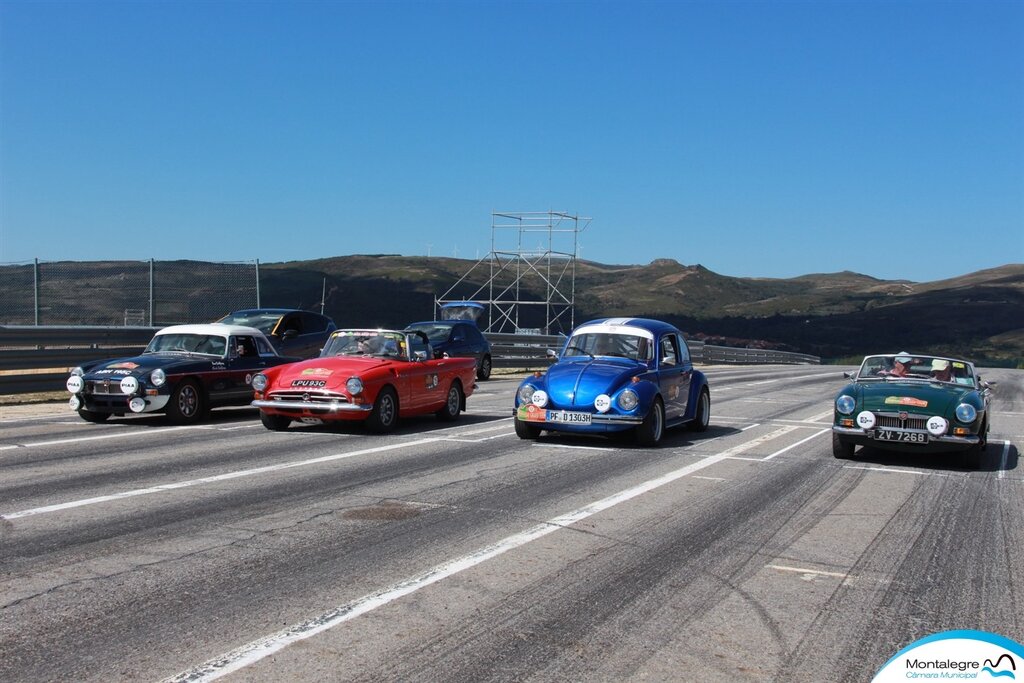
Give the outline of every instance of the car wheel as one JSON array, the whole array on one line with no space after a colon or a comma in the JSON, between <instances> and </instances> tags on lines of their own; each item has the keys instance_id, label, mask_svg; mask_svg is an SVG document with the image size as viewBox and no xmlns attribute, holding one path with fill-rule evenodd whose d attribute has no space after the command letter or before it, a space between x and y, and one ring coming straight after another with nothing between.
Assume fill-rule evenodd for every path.
<instances>
[{"instance_id":1,"label":"car wheel","mask_svg":"<svg viewBox=\"0 0 1024 683\"><path fill-rule=\"evenodd\" d=\"M458 382L454 382L449 388L444 407L436 412L437 417L444 421L454 421L459 417L463 400L461 386Z\"/></svg>"},{"instance_id":2,"label":"car wheel","mask_svg":"<svg viewBox=\"0 0 1024 683\"><path fill-rule=\"evenodd\" d=\"M517 416L514 420L514 426L516 435L521 439L528 440L534 440L538 439L541 433L541 428L529 423L530 422L519 420Z\"/></svg>"},{"instance_id":3,"label":"car wheel","mask_svg":"<svg viewBox=\"0 0 1024 683\"><path fill-rule=\"evenodd\" d=\"M644 446L656 446L661 439L664 428L664 408L660 397L655 399L647 415L641 424L636 429L635 436L638 443Z\"/></svg>"},{"instance_id":4,"label":"car wheel","mask_svg":"<svg viewBox=\"0 0 1024 683\"><path fill-rule=\"evenodd\" d=\"M843 439L837 434L833 433L832 438L832 449L834 457L838 459L850 459L854 457L855 444L854 444Z\"/></svg>"},{"instance_id":5,"label":"car wheel","mask_svg":"<svg viewBox=\"0 0 1024 683\"><path fill-rule=\"evenodd\" d=\"M110 417L110 413L104 413L85 410L79 410L78 413L81 419L91 423L101 423L105 421Z\"/></svg>"},{"instance_id":6,"label":"car wheel","mask_svg":"<svg viewBox=\"0 0 1024 683\"><path fill-rule=\"evenodd\" d=\"M286 417L277 415L272 415L261 412L260 417L262 423L265 428L272 431L285 431L289 426L292 420Z\"/></svg>"},{"instance_id":7,"label":"car wheel","mask_svg":"<svg viewBox=\"0 0 1024 683\"><path fill-rule=\"evenodd\" d=\"M193 380L183 380L172 392L167 407L167 413L171 421L180 424L186 424L196 422L202 419L206 410L205 399L197 383Z\"/></svg>"},{"instance_id":8,"label":"car wheel","mask_svg":"<svg viewBox=\"0 0 1024 683\"><path fill-rule=\"evenodd\" d=\"M710 398L708 390L702 387L698 400L696 412L694 418L688 425L690 430L696 432L702 432L707 430L710 420Z\"/></svg>"},{"instance_id":9,"label":"car wheel","mask_svg":"<svg viewBox=\"0 0 1024 683\"><path fill-rule=\"evenodd\" d=\"M391 387L385 387L378 395L373 408L366 421L367 428L376 433L384 433L392 430L396 426L399 408L397 396Z\"/></svg>"},{"instance_id":10,"label":"car wheel","mask_svg":"<svg viewBox=\"0 0 1024 683\"><path fill-rule=\"evenodd\" d=\"M490 355L485 355L481 360L477 373L477 378L480 380L487 380L491 376L492 366L492 361Z\"/></svg>"}]
</instances>

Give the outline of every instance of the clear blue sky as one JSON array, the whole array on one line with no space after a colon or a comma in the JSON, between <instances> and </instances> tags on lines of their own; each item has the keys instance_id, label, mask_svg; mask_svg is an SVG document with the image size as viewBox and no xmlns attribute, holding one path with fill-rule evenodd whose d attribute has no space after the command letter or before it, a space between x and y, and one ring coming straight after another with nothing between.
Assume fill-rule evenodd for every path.
<instances>
[{"instance_id":1,"label":"clear blue sky","mask_svg":"<svg viewBox=\"0 0 1024 683\"><path fill-rule=\"evenodd\" d=\"M94 2L0 2L0 262L113 259L299 260L356 253L483 256L490 252L491 211L567 211L594 219L581 237L583 259L628 265L665 257L735 276L789 277L808 273L852 270L887 279L936 280L1024 259L1024 2Z\"/></svg>"}]
</instances>

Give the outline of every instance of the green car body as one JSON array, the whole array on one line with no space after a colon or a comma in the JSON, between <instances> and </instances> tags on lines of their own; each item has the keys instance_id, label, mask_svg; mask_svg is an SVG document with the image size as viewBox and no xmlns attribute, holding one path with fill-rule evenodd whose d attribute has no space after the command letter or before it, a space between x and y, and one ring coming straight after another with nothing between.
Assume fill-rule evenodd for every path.
<instances>
[{"instance_id":1,"label":"green car body","mask_svg":"<svg viewBox=\"0 0 1024 683\"><path fill-rule=\"evenodd\" d=\"M841 390L834 401L834 418L832 430L834 457L846 459L853 457L856 446L869 446L879 449L922 454L961 451L968 466L977 467L986 446L989 427L989 384L981 382L972 363L959 359L902 353L866 357L858 371L846 375L853 380Z\"/></svg>"}]
</instances>

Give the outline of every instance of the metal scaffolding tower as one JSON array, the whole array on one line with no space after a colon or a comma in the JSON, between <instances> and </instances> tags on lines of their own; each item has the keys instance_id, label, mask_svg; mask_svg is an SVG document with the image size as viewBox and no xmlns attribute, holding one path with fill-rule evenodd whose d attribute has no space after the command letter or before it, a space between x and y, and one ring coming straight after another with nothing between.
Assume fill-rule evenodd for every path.
<instances>
[{"instance_id":1,"label":"metal scaffolding tower","mask_svg":"<svg viewBox=\"0 0 1024 683\"><path fill-rule=\"evenodd\" d=\"M491 223L491 252L475 263L458 281L436 300L436 306L472 299L487 306L486 332L511 332L553 334L570 332L574 325L575 271L580 246L579 237L593 219L556 211L540 212L493 212ZM467 285L471 276L482 277L486 267L487 280L470 293ZM456 289L468 295L455 297Z\"/></svg>"}]
</instances>

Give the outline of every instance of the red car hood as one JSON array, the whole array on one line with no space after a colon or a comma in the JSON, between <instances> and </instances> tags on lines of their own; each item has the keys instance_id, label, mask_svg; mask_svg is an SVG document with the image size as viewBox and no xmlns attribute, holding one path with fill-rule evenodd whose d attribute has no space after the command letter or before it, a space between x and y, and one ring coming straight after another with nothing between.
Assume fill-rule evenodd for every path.
<instances>
[{"instance_id":1,"label":"red car hood","mask_svg":"<svg viewBox=\"0 0 1024 683\"><path fill-rule=\"evenodd\" d=\"M395 361L374 357L343 356L345 357L316 358L283 366L274 378L268 390L274 390L306 388L333 390L343 390L348 379L355 376L361 377L371 371L393 365Z\"/></svg>"}]
</instances>

